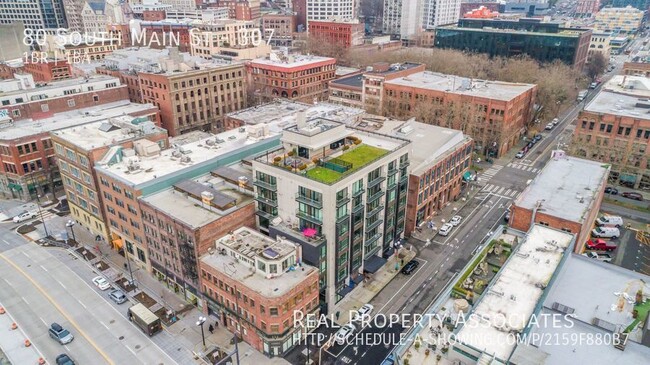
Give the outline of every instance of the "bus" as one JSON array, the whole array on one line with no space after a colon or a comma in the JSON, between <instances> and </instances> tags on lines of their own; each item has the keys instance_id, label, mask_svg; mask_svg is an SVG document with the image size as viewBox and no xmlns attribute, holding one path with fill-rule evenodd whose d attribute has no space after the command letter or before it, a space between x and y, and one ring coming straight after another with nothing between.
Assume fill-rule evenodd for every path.
<instances>
[{"instance_id":1,"label":"bus","mask_svg":"<svg viewBox=\"0 0 650 365\"><path fill-rule=\"evenodd\" d=\"M143 332L151 337L158 332L162 330L162 326L161 321L157 316L141 303L140 303L133 306L128 309L128 319L132 322L143 331Z\"/></svg>"}]
</instances>

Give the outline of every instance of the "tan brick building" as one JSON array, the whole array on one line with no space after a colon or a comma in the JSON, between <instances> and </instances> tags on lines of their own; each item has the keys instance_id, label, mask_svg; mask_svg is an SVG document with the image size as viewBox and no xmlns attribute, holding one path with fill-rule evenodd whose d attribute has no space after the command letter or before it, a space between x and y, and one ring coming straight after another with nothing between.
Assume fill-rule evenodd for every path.
<instances>
[{"instance_id":1,"label":"tan brick building","mask_svg":"<svg viewBox=\"0 0 650 365\"><path fill-rule=\"evenodd\" d=\"M213 251L202 256L200 260L202 291L206 298L209 312L218 315L221 323L257 350L269 356L282 356L295 346L304 330L294 327L295 312L299 311L305 314L318 315L318 270L314 267L304 264L299 246L281 238L274 240L247 228L241 228L217 240Z\"/></svg>"},{"instance_id":2,"label":"tan brick building","mask_svg":"<svg viewBox=\"0 0 650 365\"><path fill-rule=\"evenodd\" d=\"M650 77L650 63L634 62L624 62L622 73L626 75L637 76Z\"/></svg>"},{"instance_id":3,"label":"tan brick building","mask_svg":"<svg viewBox=\"0 0 650 365\"><path fill-rule=\"evenodd\" d=\"M513 228L527 233L533 223L547 226L574 234L576 238L575 252L580 254L586 241L590 236L590 232L598 215L602 201L609 171L609 166L602 163L566 156L564 151L554 151L551 159L540 173L514 201L512 205L509 225Z\"/></svg>"},{"instance_id":4,"label":"tan brick building","mask_svg":"<svg viewBox=\"0 0 650 365\"><path fill-rule=\"evenodd\" d=\"M533 117L533 110L537 89L536 85L470 79L425 71L386 81L383 86L383 94L382 109L385 115L401 118L413 117L422 122L460 130L474 139L478 150L491 157L498 157L505 153L518 143L525 134L527 128Z\"/></svg>"}]
</instances>

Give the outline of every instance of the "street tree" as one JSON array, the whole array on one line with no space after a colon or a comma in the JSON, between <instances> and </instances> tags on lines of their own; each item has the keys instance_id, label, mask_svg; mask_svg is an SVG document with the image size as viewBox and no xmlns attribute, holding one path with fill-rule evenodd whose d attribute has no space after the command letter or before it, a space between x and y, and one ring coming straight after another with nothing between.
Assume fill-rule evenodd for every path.
<instances>
[{"instance_id":1,"label":"street tree","mask_svg":"<svg viewBox=\"0 0 650 365\"><path fill-rule=\"evenodd\" d=\"M605 58L602 54L598 52L593 54L589 62L586 66L585 72L590 79L593 80L604 72L607 65L607 62Z\"/></svg>"}]
</instances>

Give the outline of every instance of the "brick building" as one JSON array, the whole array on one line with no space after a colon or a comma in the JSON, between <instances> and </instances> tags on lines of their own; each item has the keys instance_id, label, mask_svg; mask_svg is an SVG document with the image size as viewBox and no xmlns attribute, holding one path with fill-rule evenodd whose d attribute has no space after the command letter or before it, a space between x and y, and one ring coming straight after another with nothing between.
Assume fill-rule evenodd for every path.
<instances>
[{"instance_id":1,"label":"brick building","mask_svg":"<svg viewBox=\"0 0 650 365\"><path fill-rule=\"evenodd\" d=\"M297 26L297 16L293 13L271 13L263 15L261 20L262 24L262 31L265 37L270 44L280 46L287 46L291 44L294 32L296 32Z\"/></svg>"},{"instance_id":2,"label":"brick building","mask_svg":"<svg viewBox=\"0 0 650 365\"><path fill-rule=\"evenodd\" d=\"M113 151L120 148L133 149L135 140L144 139L160 144L163 149L167 144L167 131L155 126L160 124L158 109L150 104L137 104L123 103L118 107L95 113L105 118L87 124L70 127L51 132L52 141L56 152L57 162L71 211L71 217L82 226L89 230L94 236L98 236L107 241L109 237L106 225L107 218L104 214L103 198L99 191L99 181L95 172L94 165L106 158L110 158Z\"/></svg>"},{"instance_id":3,"label":"brick building","mask_svg":"<svg viewBox=\"0 0 650 365\"><path fill-rule=\"evenodd\" d=\"M240 335L242 339L254 348L268 356L283 356L298 343L305 329L295 327L296 311L317 316L319 312L318 299L318 271L315 267L305 264L302 259L302 253L298 245L281 238L274 240L247 228L241 228L217 240L213 252L202 256L200 260L202 291L207 301L209 312L217 315L221 323L231 331Z\"/></svg>"},{"instance_id":4,"label":"brick building","mask_svg":"<svg viewBox=\"0 0 650 365\"><path fill-rule=\"evenodd\" d=\"M72 70L70 65L66 60L40 59L35 55L35 59L31 61L30 57L25 58L24 62L6 63L0 63L0 79L12 79L16 73L20 74L25 73L31 74L36 83L44 83L52 81L57 81L73 77L72 76Z\"/></svg>"},{"instance_id":5,"label":"brick building","mask_svg":"<svg viewBox=\"0 0 650 365\"><path fill-rule=\"evenodd\" d=\"M243 226L255 228L255 211L253 187L247 182L252 181L252 172L248 169L236 165L232 167L222 167L197 180L186 180L176 183L173 187L140 199L140 206L143 217L143 227L154 275L163 280L172 288L190 301L200 297L198 261L200 256L207 253L217 239Z\"/></svg>"},{"instance_id":6,"label":"brick building","mask_svg":"<svg viewBox=\"0 0 650 365\"><path fill-rule=\"evenodd\" d=\"M134 45L143 46L158 49L163 49L167 47L176 47L182 52L189 52L191 49L191 39L190 30L195 27L188 23L181 23L162 20L163 21L140 22L141 33L135 36L132 41Z\"/></svg>"},{"instance_id":7,"label":"brick building","mask_svg":"<svg viewBox=\"0 0 650 365\"><path fill-rule=\"evenodd\" d=\"M575 15L579 17L591 17L599 12L601 0L578 0L577 5L575 9Z\"/></svg>"},{"instance_id":8,"label":"brick building","mask_svg":"<svg viewBox=\"0 0 650 365\"><path fill-rule=\"evenodd\" d=\"M296 13L297 19L296 18L297 24L296 22L297 29L302 26L302 31L306 30L307 26L307 0L291 0L292 10Z\"/></svg>"},{"instance_id":9,"label":"brick building","mask_svg":"<svg viewBox=\"0 0 650 365\"><path fill-rule=\"evenodd\" d=\"M216 199L225 194L235 198L238 204L245 205L238 189L233 189L228 182L214 183L211 187L195 181L199 176L203 183L215 169L240 163L241 159L260 153L279 144L278 131L238 129L205 138L183 140L176 137L171 143L173 148L161 149L159 144L141 139L133 149L115 149L111 158L105 158L95 166L104 205L104 214L107 220L111 248L124 251L131 261L131 267L139 267L149 272L163 273L164 277L178 284L180 293L189 301L193 301L191 288L186 292L183 278L192 276L187 268L180 267L180 258L172 258L180 251L188 247L178 247L172 252L168 242L163 241L169 236L166 225L166 233L161 236L161 232L156 233L151 229L158 229L158 222L152 227L148 214L146 222L141 212L145 208L151 216L162 215L157 208L155 213L151 210L157 207L154 194L168 190L176 190L178 195L188 194L188 200L178 200L179 208L197 204L211 207L212 213L204 212L200 216L186 218L199 220L202 216L208 224L220 211L225 216L232 207L216 200L213 212L210 196ZM174 215L177 222L171 232L189 232L190 224L181 230L182 222ZM183 257L192 257L187 252L183 252ZM240 219L239 223L246 224L246 220ZM233 222L227 219L220 224ZM200 235L197 244L203 241ZM188 185L195 190L188 190ZM203 191L208 193L204 198ZM139 204L144 200L143 207ZM241 213L245 214L245 207Z\"/></svg>"},{"instance_id":10,"label":"brick building","mask_svg":"<svg viewBox=\"0 0 650 365\"><path fill-rule=\"evenodd\" d=\"M351 21L319 21L313 20L309 22L309 34L316 39L320 40L346 48L362 45L364 42L365 28L365 24L357 20Z\"/></svg>"},{"instance_id":11,"label":"brick building","mask_svg":"<svg viewBox=\"0 0 650 365\"><path fill-rule=\"evenodd\" d=\"M526 232L530 229L532 224L539 224L574 234L576 235L575 253L581 252L598 215L602 201L609 171L609 166L602 163L566 156L564 151L555 150L551 159L537 176L514 201L511 207L509 226L515 229Z\"/></svg>"},{"instance_id":12,"label":"brick building","mask_svg":"<svg viewBox=\"0 0 650 365\"><path fill-rule=\"evenodd\" d=\"M580 157L598 161L604 163L611 164L610 181L635 188L646 189L650 188L650 130L650 117L646 114L650 105L647 100L650 96L650 80L644 76L623 76L619 75L613 77L577 116L577 122L571 145L571 154Z\"/></svg>"},{"instance_id":13,"label":"brick building","mask_svg":"<svg viewBox=\"0 0 650 365\"><path fill-rule=\"evenodd\" d=\"M278 53L271 53L270 57L265 59L257 59L247 63L247 75L250 89L266 98L275 98L279 97L311 103L317 100L327 100L328 82L335 79L336 59L327 57L296 55L290 55Z\"/></svg>"},{"instance_id":14,"label":"brick building","mask_svg":"<svg viewBox=\"0 0 650 365\"><path fill-rule=\"evenodd\" d=\"M384 83L395 78L407 76L414 73L425 71L425 65L421 64L405 62L400 64L377 63L369 66L363 74L355 74L337 79L330 82L330 92L329 101L347 106L364 108L368 112L372 114L381 114L384 95Z\"/></svg>"},{"instance_id":15,"label":"brick building","mask_svg":"<svg viewBox=\"0 0 650 365\"><path fill-rule=\"evenodd\" d=\"M426 71L384 82L384 99L381 105L384 113L398 118L413 117L423 122L460 130L474 139L478 150L488 156L495 157L501 156L520 141L533 117L533 110L537 89L536 85L470 79Z\"/></svg>"},{"instance_id":16,"label":"brick building","mask_svg":"<svg viewBox=\"0 0 650 365\"><path fill-rule=\"evenodd\" d=\"M68 63L73 64L86 63L103 59L117 49L122 47L123 44L121 38L98 37L87 35L82 35L78 37L70 35L54 35L46 34L45 41L48 57L55 59L65 59Z\"/></svg>"},{"instance_id":17,"label":"brick building","mask_svg":"<svg viewBox=\"0 0 650 365\"><path fill-rule=\"evenodd\" d=\"M650 63L646 62L624 62L622 72L625 75L635 76L650 77Z\"/></svg>"},{"instance_id":18,"label":"brick building","mask_svg":"<svg viewBox=\"0 0 650 365\"><path fill-rule=\"evenodd\" d=\"M51 82L44 86L37 86L30 74L16 76L20 79L7 80L0 82L0 90L5 91L0 94L0 121L7 120L19 121L29 119L40 119L52 116L54 113L58 113L96 106L123 100L127 98L127 87L121 84L119 79L107 76L98 76L90 78L72 79Z\"/></svg>"}]
</instances>

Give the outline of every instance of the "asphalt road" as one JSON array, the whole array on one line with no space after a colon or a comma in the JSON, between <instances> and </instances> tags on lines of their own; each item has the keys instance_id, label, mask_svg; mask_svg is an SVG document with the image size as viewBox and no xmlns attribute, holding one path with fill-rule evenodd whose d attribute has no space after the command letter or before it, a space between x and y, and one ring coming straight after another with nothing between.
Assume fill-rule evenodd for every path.
<instances>
[{"instance_id":1,"label":"asphalt road","mask_svg":"<svg viewBox=\"0 0 650 365\"><path fill-rule=\"evenodd\" d=\"M0 261L0 300L14 316L17 322L50 363L54 363L56 356L64 352L70 354L80 364L172 364L176 363L137 328L127 320L90 284L83 280L52 255L48 250L34 244L27 244L23 238L12 233L5 223L0 228L2 235ZM70 331L76 337L70 344L62 346L48 336L47 329L52 322L57 322Z\"/></svg>"}]
</instances>

